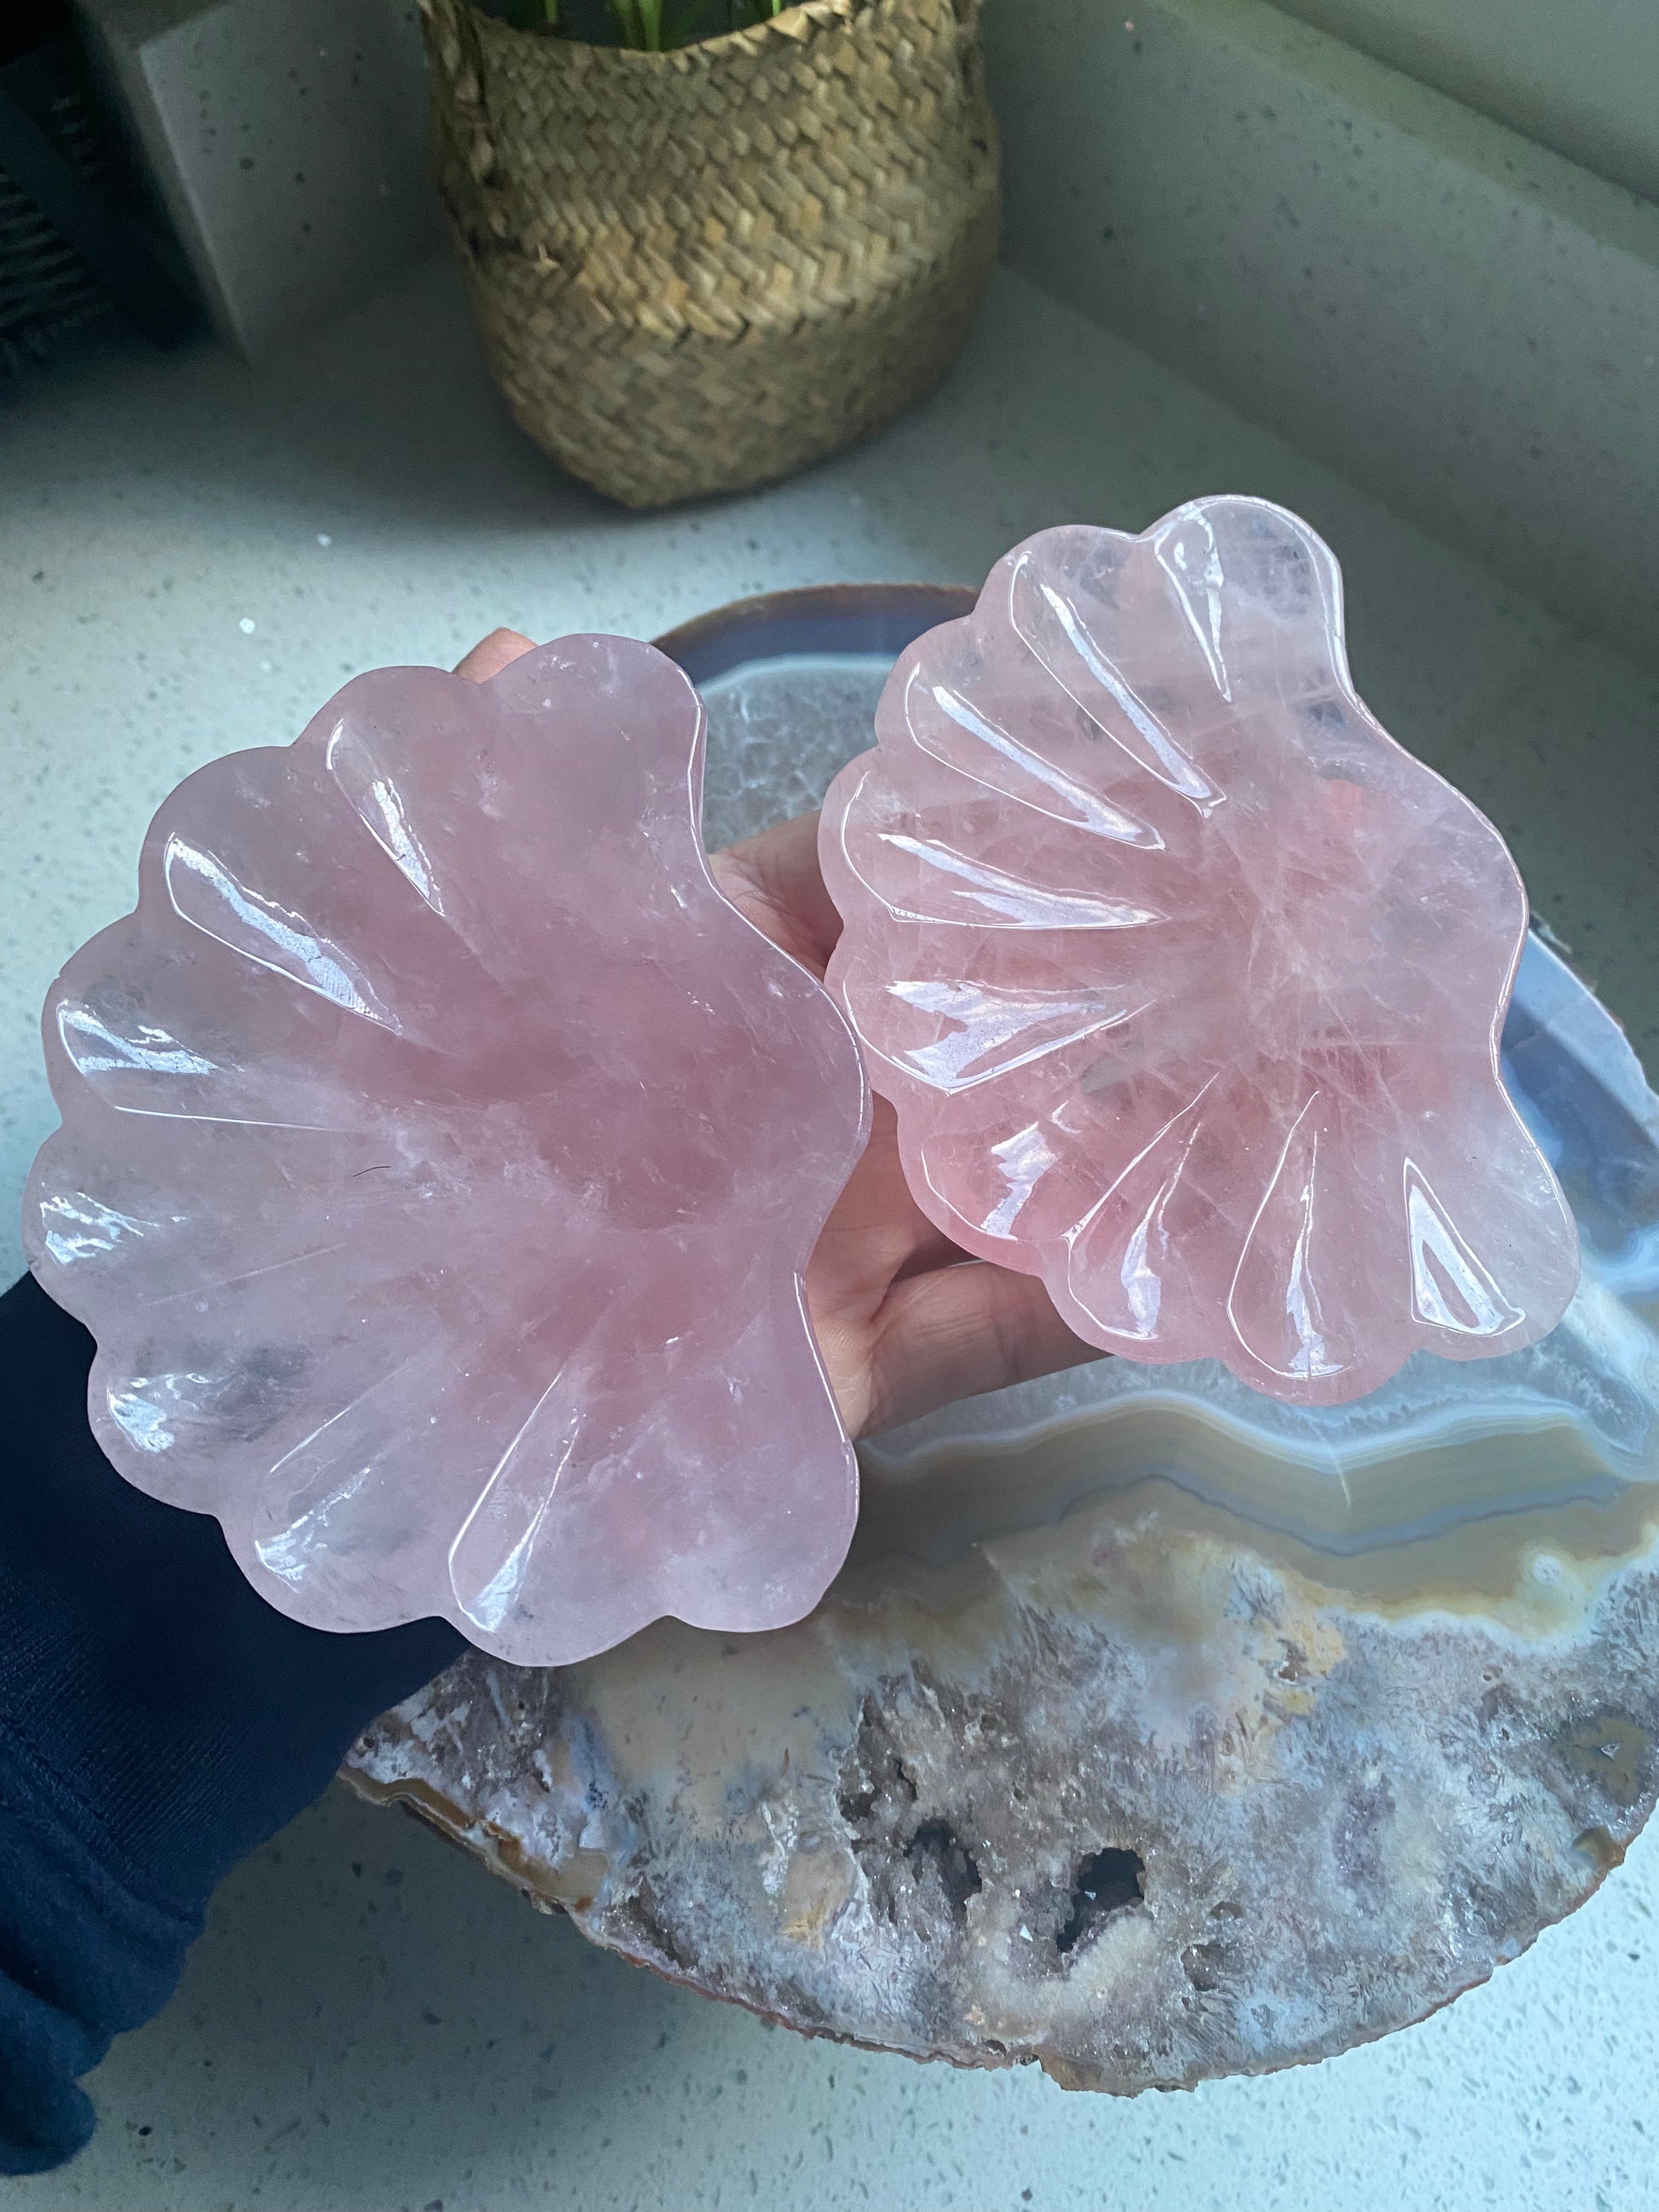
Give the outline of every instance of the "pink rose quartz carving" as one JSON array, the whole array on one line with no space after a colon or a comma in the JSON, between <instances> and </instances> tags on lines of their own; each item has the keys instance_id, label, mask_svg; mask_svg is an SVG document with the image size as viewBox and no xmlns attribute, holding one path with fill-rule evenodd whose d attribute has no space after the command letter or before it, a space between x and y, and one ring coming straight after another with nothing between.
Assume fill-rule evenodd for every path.
<instances>
[{"instance_id":1,"label":"pink rose quartz carving","mask_svg":"<svg viewBox=\"0 0 1659 2212\"><path fill-rule=\"evenodd\" d=\"M822 816L821 859L846 927L828 976L865 1045L875 1086L895 1103L908 1183L928 1217L969 1252L1042 1277L1066 1322L1090 1341L1146 1362L1217 1358L1257 1389L1305 1404L1342 1401L1378 1386L1418 1347L1462 1359L1515 1351L1555 1324L1577 1281L1577 1233L1556 1182L1501 1086L1498 1037L1527 926L1525 890L1498 834L1472 805L1386 735L1353 691L1343 645L1340 571L1327 546L1297 517L1256 500L1215 497L1182 507L1139 538L1081 526L1041 532L994 569L972 616L924 635L899 661L877 713L878 744L836 777Z\"/></svg>"},{"instance_id":2,"label":"pink rose quartz carving","mask_svg":"<svg viewBox=\"0 0 1659 2212\"><path fill-rule=\"evenodd\" d=\"M246 1574L283 1611L323 1628L365 1629L441 1613L489 1652L525 1665L578 1661L665 1613L722 1631L772 1628L810 1610L846 1553L856 1511L856 1465L815 1348L801 1279L818 1231L865 1143L868 1102L855 1042L828 995L720 896L697 835L704 717L687 678L653 648L623 638L572 637L536 650L482 688L430 669L384 670L349 684L291 748L240 753L193 775L162 806L143 849L138 909L75 955L48 1000L45 1034L64 1126L36 1162L25 1224L43 1285L97 1336L89 1407L97 1438L122 1474L156 1498L216 1515Z\"/></svg>"}]
</instances>

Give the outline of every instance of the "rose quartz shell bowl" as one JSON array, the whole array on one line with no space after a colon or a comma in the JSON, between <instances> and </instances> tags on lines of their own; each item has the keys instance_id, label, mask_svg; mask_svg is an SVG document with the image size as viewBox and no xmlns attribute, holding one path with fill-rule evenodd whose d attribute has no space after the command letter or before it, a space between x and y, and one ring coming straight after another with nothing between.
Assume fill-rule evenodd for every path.
<instances>
[{"instance_id":1,"label":"rose quartz shell bowl","mask_svg":"<svg viewBox=\"0 0 1659 2212\"><path fill-rule=\"evenodd\" d=\"M1561 1317L1578 1279L1576 1229L1553 1175L1502 1086L1498 1041L1527 929L1525 890L1499 834L1467 799L1389 738L1356 695L1345 662L1340 569L1326 545L1295 516L1255 499L1210 498L1180 508L1138 538L1088 526L1050 529L1015 549L994 568L971 616L932 630L902 656L879 702L877 746L837 775L822 815L823 871L846 926L827 978L864 1042L874 1085L896 1104L907 1180L924 1211L968 1252L1041 1276L1064 1318L1085 1340L1139 1361L1219 1360L1255 1389L1301 1404L1337 1403L1376 1389L1419 1349L1455 1359L1492 1358L1534 1341Z\"/></svg>"},{"instance_id":2,"label":"rose quartz shell bowl","mask_svg":"<svg viewBox=\"0 0 1659 2212\"><path fill-rule=\"evenodd\" d=\"M664 1613L706 1626L755 1630L795 1620L814 1604L845 1555L856 1515L857 1468L807 1322L801 1278L821 1225L864 1146L868 1100L855 1043L829 997L717 892L697 833L705 718L688 678L653 647L624 639L575 636L539 648L482 687L428 668L383 671L349 684L289 749L243 752L203 768L165 802L143 847L137 910L74 956L47 1002L46 1054L64 1126L40 1154L26 1203L25 1238L39 1279L98 1339L89 1407L98 1442L128 1480L169 1503L215 1513L248 1577L279 1609L321 1627L360 1630L444 1613L479 1646L520 1663L559 1663L604 1649Z\"/></svg>"}]
</instances>

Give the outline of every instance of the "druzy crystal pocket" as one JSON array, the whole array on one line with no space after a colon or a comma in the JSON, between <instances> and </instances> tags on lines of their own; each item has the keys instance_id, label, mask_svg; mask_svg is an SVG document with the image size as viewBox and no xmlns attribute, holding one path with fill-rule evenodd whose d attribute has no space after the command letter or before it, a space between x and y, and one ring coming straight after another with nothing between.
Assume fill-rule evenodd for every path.
<instances>
[{"instance_id":1,"label":"druzy crystal pocket","mask_svg":"<svg viewBox=\"0 0 1659 2212\"><path fill-rule=\"evenodd\" d=\"M823 989L728 904L711 879L696 827L704 718L687 678L660 653L626 639L575 636L536 650L483 687L423 668L380 672L349 684L291 748L236 754L197 773L163 805L143 848L138 908L71 959L46 1010L47 1059L64 1123L36 1162L24 1231L40 1280L98 1339L89 1407L97 1439L121 1472L153 1496L216 1515L248 1577L282 1610L321 1627L359 1630L439 1613L499 1656L538 1665L585 1657L664 1613L722 1630L773 1627L810 1609L843 1558L856 1512L856 1468L808 1323L801 1279L818 1231L863 1146L868 1104L855 1042Z\"/></svg>"},{"instance_id":2,"label":"druzy crystal pocket","mask_svg":"<svg viewBox=\"0 0 1659 2212\"><path fill-rule=\"evenodd\" d=\"M825 801L820 847L826 880L847 925L828 976L864 1043L874 1085L896 1105L905 1171L920 1205L968 1251L1042 1277L1065 1319L1086 1340L1142 1361L1218 1358L1255 1388L1304 1403L1342 1401L1381 1384L1417 1348L1461 1359L1509 1352L1543 1334L1561 1316L1578 1277L1576 1231L1553 1174L1503 1089L1498 1041L1527 926L1525 890L1499 835L1471 804L1387 735L1355 694L1344 655L1340 571L1327 546L1299 520L1261 501L1217 497L1183 506L1139 537L1079 526L1041 532L997 565L972 616L927 634L899 661L878 710L878 746L842 771Z\"/></svg>"}]
</instances>

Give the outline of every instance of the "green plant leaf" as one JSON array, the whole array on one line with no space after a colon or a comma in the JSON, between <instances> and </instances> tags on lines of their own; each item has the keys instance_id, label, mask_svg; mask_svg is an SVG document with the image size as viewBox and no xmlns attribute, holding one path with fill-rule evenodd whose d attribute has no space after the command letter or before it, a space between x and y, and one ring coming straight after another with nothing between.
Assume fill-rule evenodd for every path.
<instances>
[{"instance_id":1,"label":"green plant leaf","mask_svg":"<svg viewBox=\"0 0 1659 2212\"><path fill-rule=\"evenodd\" d=\"M636 50L655 52L663 51L663 17L664 0L611 0L624 45Z\"/></svg>"}]
</instances>

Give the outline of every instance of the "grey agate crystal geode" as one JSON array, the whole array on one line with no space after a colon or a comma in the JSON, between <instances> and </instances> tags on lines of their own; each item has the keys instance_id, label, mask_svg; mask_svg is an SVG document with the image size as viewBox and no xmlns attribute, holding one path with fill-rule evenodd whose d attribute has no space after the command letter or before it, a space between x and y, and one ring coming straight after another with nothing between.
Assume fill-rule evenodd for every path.
<instances>
[{"instance_id":1,"label":"grey agate crystal geode","mask_svg":"<svg viewBox=\"0 0 1659 2212\"><path fill-rule=\"evenodd\" d=\"M529 1895L629 1959L803 2030L969 2065L1037 2062L1063 2085L1127 2093L1318 2058L1416 2020L1490 1974L1591 1893L1652 1810L1659 1773L1659 1110L1620 1030L1557 960L1531 945L1506 1036L1506 1078L1574 1205L1585 1250L1584 1281L1560 1327L1526 1352L1455 1369L1420 1358L1370 1399L1322 1410L1273 1406L1209 1366L1149 1370L1116 1362L955 1408L864 1448L865 1498L853 1558L814 1616L763 1638L722 1638L664 1621L600 1658L562 1671L517 1670L473 1653L362 1739L347 1771L364 1795L410 1804ZM878 671L775 669L713 686L708 793L711 843L801 808L863 739Z\"/></svg>"}]
</instances>

